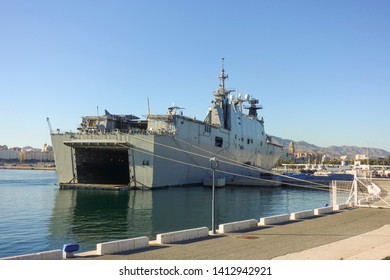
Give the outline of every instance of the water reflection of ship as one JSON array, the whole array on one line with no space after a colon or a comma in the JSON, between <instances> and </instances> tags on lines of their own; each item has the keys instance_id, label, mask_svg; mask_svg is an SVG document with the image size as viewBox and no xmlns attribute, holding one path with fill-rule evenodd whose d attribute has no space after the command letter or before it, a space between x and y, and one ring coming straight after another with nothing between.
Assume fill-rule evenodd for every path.
<instances>
[{"instance_id":1,"label":"water reflection of ship","mask_svg":"<svg viewBox=\"0 0 390 280\"><path fill-rule=\"evenodd\" d=\"M77 190L59 190L55 201L55 205L53 209L49 227L50 235L48 238L52 243L58 243L59 247L65 242L78 242L83 243L84 249L94 250L96 247L96 243L118 239L128 238L132 236L150 235L152 231L152 224L150 220L152 208L151 201L152 192L132 192Z\"/></svg>"},{"instance_id":2,"label":"water reflection of ship","mask_svg":"<svg viewBox=\"0 0 390 280\"><path fill-rule=\"evenodd\" d=\"M151 239L155 239L158 233L202 226L207 226L211 209L210 199L205 200L204 197L210 195L210 188L185 188L165 189L157 192L145 191L124 191L72 190L59 190L56 197L55 204L50 221L48 240L59 248L65 243L72 242L83 243L82 250L94 250L97 243L140 236L147 236ZM197 189L195 194L190 190ZM200 196L198 200L193 196ZM196 218L193 217L196 211Z\"/></svg>"},{"instance_id":3,"label":"water reflection of ship","mask_svg":"<svg viewBox=\"0 0 390 280\"><path fill-rule=\"evenodd\" d=\"M52 248L62 248L63 244L72 242L81 243L81 251L96 250L96 243L142 236L148 236L152 241L160 233L206 226L211 227L211 193L208 187L188 187L186 188L170 188L152 192L139 190L127 192L87 190L58 190L49 224L49 234L47 238ZM256 218L260 215L268 216L313 207L313 205L305 205L305 203L315 203L321 205L329 200L327 193L289 188L226 187L219 189L216 196L217 204L216 215L218 223L230 222L245 219ZM296 201L297 197L302 198L302 201Z\"/></svg>"}]
</instances>

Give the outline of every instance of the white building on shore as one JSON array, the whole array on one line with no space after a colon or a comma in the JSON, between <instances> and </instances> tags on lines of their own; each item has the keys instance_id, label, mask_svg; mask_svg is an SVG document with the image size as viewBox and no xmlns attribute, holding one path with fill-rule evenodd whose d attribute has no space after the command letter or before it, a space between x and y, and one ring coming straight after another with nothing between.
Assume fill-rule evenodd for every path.
<instances>
[{"instance_id":1,"label":"white building on shore","mask_svg":"<svg viewBox=\"0 0 390 280\"><path fill-rule=\"evenodd\" d=\"M14 150L8 149L4 150L0 150L0 160L5 161L10 161L17 160L19 157L19 152Z\"/></svg>"},{"instance_id":2,"label":"white building on shore","mask_svg":"<svg viewBox=\"0 0 390 280\"><path fill-rule=\"evenodd\" d=\"M9 148L4 145L0 146L0 161L5 162L9 162L7 161L13 162L17 161L22 162L54 162L54 157L52 147L45 144L42 149L37 149L29 147L21 148L17 147Z\"/></svg>"}]
</instances>

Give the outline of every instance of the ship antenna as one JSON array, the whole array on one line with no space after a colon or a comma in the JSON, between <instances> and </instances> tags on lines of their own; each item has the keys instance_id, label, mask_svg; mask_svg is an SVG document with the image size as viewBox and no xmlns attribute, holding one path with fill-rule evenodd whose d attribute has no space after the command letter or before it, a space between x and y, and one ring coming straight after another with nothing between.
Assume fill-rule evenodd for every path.
<instances>
[{"instance_id":1,"label":"ship antenna","mask_svg":"<svg viewBox=\"0 0 390 280\"><path fill-rule=\"evenodd\" d=\"M229 78L228 77L228 75L225 76L224 63L224 58L222 58L222 66L221 75L217 78L219 78L221 82L221 86L223 90L223 94L225 94L225 79Z\"/></svg>"},{"instance_id":2,"label":"ship antenna","mask_svg":"<svg viewBox=\"0 0 390 280\"><path fill-rule=\"evenodd\" d=\"M147 97L148 108L148 112L147 119L149 119L150 115L150 104L149 97Z\"/></svg>"}]
</instances>

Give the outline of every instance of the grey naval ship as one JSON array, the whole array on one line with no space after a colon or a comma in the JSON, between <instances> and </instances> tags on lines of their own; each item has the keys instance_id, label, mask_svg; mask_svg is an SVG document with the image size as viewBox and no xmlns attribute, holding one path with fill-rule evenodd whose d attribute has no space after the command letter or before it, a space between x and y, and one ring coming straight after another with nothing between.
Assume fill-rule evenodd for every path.
<instances>
[{"instance_id":1,"label":"grey naval ship","mask_svg":"<svg viewBox=\"0 0 390 280\"><path fill-rule=\"evenodd\" d=\"M159 188L171 186L202 184L206 180L210 180L214 169L219 176L232 181L236 178L260 178L269 172L281 155L282 147L272 142L272 138L265 133L263 117L258 116L258 110L263 108L256 99L249 96L233 95L234 90L225 88L226 76L223 63L221 73L218 77L220 81L219 87L213 93L214 97L204 122L185 116L176 105L169 108L166 114L148 114L143 120L133 115L115 115L108 112L100 116L84 116L77 132L51 132L51 137L59 184L80 186L119 185L128 188ZM219 163L215 166L211 166L211 162ZM213 157L217 161L210 161Z\"/></svg>"}]
</instances>

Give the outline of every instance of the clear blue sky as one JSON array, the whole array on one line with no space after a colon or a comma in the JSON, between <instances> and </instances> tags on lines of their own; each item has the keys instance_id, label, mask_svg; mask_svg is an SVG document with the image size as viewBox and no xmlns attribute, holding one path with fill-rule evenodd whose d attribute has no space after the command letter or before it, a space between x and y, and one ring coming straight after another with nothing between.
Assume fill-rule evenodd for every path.
<instances>
[{"instance_id":1,"label":"clear blue sky","mask_svg":"<svg viewBox=\"0 0 390 280\"><path fill-rule=\"evenodd\" d=\"M212 92L218 85L217 76L220 70L221 58L225 57L225 68L229 76L227 86L245 94L250 94L259 99L264 108L260 113L265 117L266 133L297 141L303 140L321 147L348 145L380 148L390 151L390 0L350 0L286 1L270 0L210 1L206 0L188 1L88 1L0 0L0 87L2 127L0 134L0 145L40 147L50 140L46 117L50 117L52 127L64 130L76 130L82 115L96 115L98 106L101 115L106 108L110 113L147 115L147 97L150 97L151 113L164 113L172 103L185 108L186 115L203 119L213 97Z\"/></svg>"}]
</instances>

